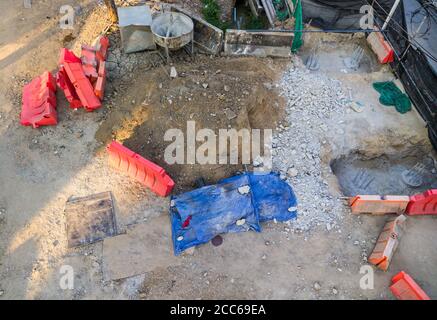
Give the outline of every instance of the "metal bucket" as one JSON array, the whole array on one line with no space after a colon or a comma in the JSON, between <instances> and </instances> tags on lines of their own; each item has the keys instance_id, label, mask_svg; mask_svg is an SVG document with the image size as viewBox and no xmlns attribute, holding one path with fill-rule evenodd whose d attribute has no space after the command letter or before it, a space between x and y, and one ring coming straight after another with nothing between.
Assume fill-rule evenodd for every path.
<instances>
[{"instance_id":1,"label":"metal bucket","mask_svg":"<svg viewBox=\"0 0 437 320\"><path fill-rule=\"evenodd\" d=\"M151 27L155 43L160 46L172 50L177 50L192 42L194 25L192 19L182 13L174 12L166 12L157 16L153 21Z\"/></svg>"}]
</instances>

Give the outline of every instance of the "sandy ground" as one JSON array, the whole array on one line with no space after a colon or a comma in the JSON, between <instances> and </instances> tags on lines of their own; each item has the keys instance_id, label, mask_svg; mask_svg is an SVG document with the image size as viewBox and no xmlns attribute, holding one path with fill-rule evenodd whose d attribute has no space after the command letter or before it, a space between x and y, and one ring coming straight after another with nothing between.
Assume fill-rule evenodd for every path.
<instances>
[{"instance_id":1,"label":"sandy ground","mask_svg":"<svg viewBox=\"0 0 437 320\"><path fill-rule=\"evenodd\" d=\"M250 233L226 235L224 244L217 248L207 244L196 249L193 255L181 256L179 264L120 281L105 281L102 271L102 242L78 249L67 249L64 210L66 200L72 195L79 196L110 190L114 196L118 226L122 232L139 223L146 223L154 217L167 215L169 200L157 197L135 182L109 168L103 147L112 137L122 141L138 152L161 164L162 156L158 151L164 144L159 138L165 126L153 119L165 119L169 111L164 108L173 87L159 61L154 68L149 54L138 54L130 58L121 53L116 34L111 35L111 58L114 62L104 107L93 113L69 110L62 94L58 93L59 125L36 130L20 126L18 121L22 85L46 70L56 70L59 48L66 46L77 50L82 42L89 43L108 25L103 17L106 11L90 0L68 1L74 6L81 6L73 32L58 28L59 10L66 0L39 1L30 9L23 9L20 1L5 0L0 3L4 18L0 25L0 299L166 299L170 298L211 299L393 299L388 289L391 276L401 270L409 272L432 298L437 298L437 263L436 240L437 219L428 217L409 219L406 233L388 272L375 271L375 287L370 290L360 290L360 268L365 262L362 258L370 253L386 217L352 216L345 207L337 228L328 231L323 224L305 232L291 232L282 224L268 223L261 234ZM429 147L423 122L414 111L402 117L392 110L378 106L376 93L369 86L372 81L389 76L384 70L373 70L368 74L344 74L336 68L320 70L352 87L357 96L373 103L379 112L349 113L342 119L333 119L331 123L342 121L343 133L334 130L326 136L329 142L321 155L332 197L342 196L335 178L329 171L330 161L353 150L375 154L402 149L404 145L420 145ZM229 104L240 117L229 125L237 127L250 118L244 90L262 90L253 96L261 98L254 105L264 107L277 99L279 110L284 107L276 91L262 92L263 82L275 83L288 65L288 61L265 59L236 59L200 57L192 61L184 55L173 62L179 71L187 73L187 79L177 79L179 88L187 87L195 101L176 104L191 109L170 111L178 124L184 123L197 108L198 120L205 124L223 125L227 120L218 103L207 103L209 92L220 92L225 83L237 76L240 87L233 88L232 99L241 94L242 108ZM183 191L189 189L197 175L206 176L210 182L239 169L227 168L209 174L201 168L169 168ZM74 290L62 290L59 285L62 265L71 265L76 273ZM267 115L265 121L259 121L256 111L252 125L265 124L274 129L281 123L282 112ZM141 139L152 144L141 149ZM142 104L147 98L151 99L146 109ZM205 81L210 87L205 98Z\"/></svg>"}]
</instances>

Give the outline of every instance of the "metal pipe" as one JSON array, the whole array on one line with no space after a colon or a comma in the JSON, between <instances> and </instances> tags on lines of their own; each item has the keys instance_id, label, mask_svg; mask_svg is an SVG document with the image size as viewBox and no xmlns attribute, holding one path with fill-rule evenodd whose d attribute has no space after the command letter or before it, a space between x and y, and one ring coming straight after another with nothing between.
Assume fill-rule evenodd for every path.
<instances>
[{"instance_id":1,"label":"metal pipe","mask_svg":"<svg viewBox=\"0 0 437 320\"><path fill-rule=\"evenodd\" d=\"M395 12L400 2L400 0L396 0L387 17L386 22L385 20L384 24L382 28L382 30L383 32L386 28L391 19Z\"/></svg>"}]
</instances>

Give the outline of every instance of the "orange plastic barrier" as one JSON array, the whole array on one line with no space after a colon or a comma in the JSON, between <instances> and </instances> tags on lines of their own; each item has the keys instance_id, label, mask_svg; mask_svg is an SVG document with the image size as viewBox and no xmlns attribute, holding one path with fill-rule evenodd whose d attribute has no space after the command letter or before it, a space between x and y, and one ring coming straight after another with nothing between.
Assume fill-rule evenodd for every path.
<instances>
[{"instance_id":1,"label":"orange plastic barrier","mask_svg":"<svg viewBox=\"0 0 437 320\"><path fill-rule=\"evenodd\" d=\"M47 71L40 76L34 79L28 84L24 86L22 100L22 110L20 116L20 123L25 126L32 126L36 128L40 126L51 125L57 125L56 100L56 82L51 73Z\"/></svg>"},{"instance_id":2,"label":"orange plastic barrier","mask_svg":"<svg viewBox=\"0 0 437 320\"><path fill-rule=\"evenodd\" d=\"M393 49L380 32L373 32L368 36L367 40L375 54L376 54L380 63L383 64L389 63L394 61L394 51Z\"/></svg>"},{"instance_id":3,"label":"orange plastic barrier","mask_svg":"<svg viewBox=\"0 0 437 320\"><path fill-rule=\"evenodd\" d=\"M362 213L381 214L387 214L391 213L400 214L404 213L408 204L410 201L410 197L406 196L395 196L363 195L359 195L349 199L349 204L351 207L352 213L357 214Z\"/></svg>"},{"instance_id":4,"label":"orange plastic barrier","mask_svg":"<svg viewBox=\"0 0 437 320\"><path fill-rule=\"evenodd\" d=\"M415 281L406 272L402 271L396 275L392 279L392 284L390 287L391 291L396 298L400 300L430 300L429 296L425 293Z\"/></svg>"},{"instance_id":5,"label":"orange plastic barrier","mask_svg":"<svg viewBox=\"0 0 437 320\"><path fill-rule=\"evenodd\" d=\"M86 76L80 63L65 62L64 68L69 79L73 85L80 100L82 104L86 109L88 111L92 111L100 108L101 104L100 100L95 96L93 88L90 81Z\"/></svg>"},{"instance_id":6,"label":"orange plastic barrier","mask_svg":"<svg viewBox=\"0 0 437 320\"><path fill-rule=\"evenodd\" d=\"M399 243L399 240L402 234L404 222L405 222L406 218L403 214L393 219L389 219L385 225L383 230L380 234L374 249L369 258L368 257L368 262L372 264L385 271L388 269L390 263L394 253Z\"/></svg>"},{"instance_id":7,"label":"orange plastic barrier","mask_svg":"<svg viewBox=\"0 0 437 320\"><path fill-rule=\"evenodd\" d=\"M136 179L160 196L166 197L170 194L175 184L173 180L166 173L164 169L152 162L144 158L118 143L114 141L108 145L107 150L109 154L109 159L110 165L118 169L127 173L132 177Z\"/></svg>"}]
</instances>

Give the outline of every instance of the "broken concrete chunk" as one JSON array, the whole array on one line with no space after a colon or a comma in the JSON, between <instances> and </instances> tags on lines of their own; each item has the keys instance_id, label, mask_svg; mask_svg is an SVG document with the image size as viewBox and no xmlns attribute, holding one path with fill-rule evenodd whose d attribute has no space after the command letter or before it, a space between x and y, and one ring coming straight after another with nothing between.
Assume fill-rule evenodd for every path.
<instances>
[{"instance_id":1,"label":"broken concrete chunk","mask_svg":"<svg viewBox=\"0 0 437 320\"><path fill-rule=\"evenodd\" d=\"M294 37L294 33L290 32L260 31L232 30L226 30L224 50L226 55L245 55L261 57L265 57L269 56L276 57L289 57L291 54L291 47Z\"/></svg>"},{"instance_id":2,"label":"broken concrete chunk","mask_svg":"<svg viewBox=\"0 0 437 320\"><path fill-rule=\"evenodd\" d=\"M117 234L117 230L115 218L113 210L113 202L111 192L105 192L99 194L78 198L72 198L67 201L65 210L67 229L68 247L74 247L93 243L104 239L104 238L113 236Z\"/></svg>"},{"instance_id":3,"label":"broken concrete chunk","mask_svg":"<svg viewBox=\"0 0 437 320\"><path fill-rule=\"evenodd\" d=\"M226 109L225 112L226 116L228 120L231 120L237 117L236 113L230 109Z\"/></svg>"},{"instance_id":4,"label":"broken concrete chunk","mask_svg":"<svg viewBox=\"0 0 437 320\"><path fill-rule=\"evenodd\" d=\"M168 216L164 215L150 220L145 223L134 225L136 226L125 234L110 238L105 239L103 243L103 268L104 278L108 280L114 280L121 279L141 274L152 271L158 268L165 268L179 264L180 260L173 255L172 246L170 222Z\"/></svg>"}]
</instances>

